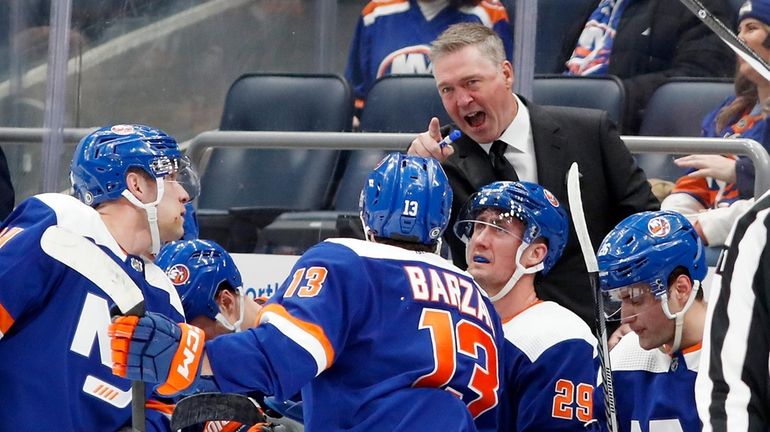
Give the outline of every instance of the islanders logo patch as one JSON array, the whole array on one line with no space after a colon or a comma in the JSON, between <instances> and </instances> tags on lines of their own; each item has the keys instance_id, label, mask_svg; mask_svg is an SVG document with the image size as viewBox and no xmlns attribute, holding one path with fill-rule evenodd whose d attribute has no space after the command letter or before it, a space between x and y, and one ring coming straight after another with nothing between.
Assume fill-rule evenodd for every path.
<instances>
[{"instance_id":1,"label":"islanders logo patch","mask_svg":"<svg viewBox=\"0 0 770 432\"><path fill-rule=\"evenodd\" d=\"M647 227L649 232L652 237L664 237L668 235L671 230L671 226L668 220L664 216L660 216L650 220Z\"/></svg>"},{"instance_id":2,"label":"islanders logo patch","mask_svg":"<svg viewBox=\"0 0 770 432\"><path fill-rule=\"evenodd\" d=\"M190 277L190 273L189 269L186 265L182 264L176 264L169 269L166 273L167 277L171 280L172 284L176 286L181 285L187 282Z\"/></svg>"},{"instance_id":3,"label":"islanders logo patch","mask_svg":"<svg viewBox=\"0 0 770 432\"><path fill-rule=\"evenodd\" d=\"M560 204L558 200L549 190L545 189L543 189L544 195L549 202L555 207L559 207Z\"/></svg>"}]
</instances>

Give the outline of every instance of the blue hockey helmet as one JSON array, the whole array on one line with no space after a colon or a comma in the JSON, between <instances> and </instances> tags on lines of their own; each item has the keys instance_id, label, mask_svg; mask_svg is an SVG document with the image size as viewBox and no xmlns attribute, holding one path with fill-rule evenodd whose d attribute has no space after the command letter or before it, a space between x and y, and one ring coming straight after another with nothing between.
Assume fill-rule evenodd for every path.
<instances>
[{"instance_id":1,"label":"blue hockey helmet","mask_svg":"<svg viewBox=\"0 0 770 432\"><path fill-rule=\"evenodd\" d=\"M499 218L514 218L523 222L525 226L521 240L528 245L538 238L544 238L548 245L548 252L543 261L542 274L547 273L559 259L567 242L569 225L566 212L561 206L557 198L549 191L536 183L521 181L516 182L506 181L498 181L483 187L469 198L465 204L454 226L454 234L468 245L470 241L478 217L484 210L491 209L499 210Z\"/></svg>"},{"instance_id":2,"label":"blue hockey helmet","mask_svg":"<svg viewBox=\"0 0 770 432\"><path fill-rule=\"evenodd\" d=\"M202 240L185 240L181 241L170 242L161 249L155 261L158 266L163 269L179 293L185 313L188 321L202 315L216 321L220 310L215 300L217 292L224 284L237 291L242 287L242 281L240 273L228 252L214 241Z\"/></svg>"},{"instance_id":3,"label":"blue hockey helmet","mask_svg":"<svg viewBox=\"0 0 770 432\"><path fill-rule=\"evenodd\" d=\"M192 169L187 158L183 156L175 139L158 129L142 125L121 124L101 128L84 137L77 146L71 164L71 180L75 194L81 201L91 206L95 206L103 202L118 199L127 187L125 180L129 169L141 169L154 178L161 178L175 173L176 180L185 188L192 201L199 193L199 184L197 175Z\"/></svg>"},{"instance_id":4,"label":"blue hockey helmet","mask_svg":"<svg viewBox=\"0 0 770 432\"><path fill-rule=\"evenodd\" d=\"M437 243L447 226L451 211L452 193L447 177L439 163L435 159L392 153L385 157L369 175L362 191L360 199L361 218L366 232L378 237L429 245L433 245Z\"/></svg>"},{"instance_id":5,"label":"blue hockey helmet","mask_svg":"<svg viewBox=\"0 0 770 432\"><path fill-rule=\"evenodd\" d=\"M608 290L643 282L649 284L652 292L657 296L668 291L667 277L678 267L683 267L688 270L691 279L702 281L707 272L704 249L701 239L689 221L682 214L672 211L649 211L635 214L623 219L602 241L597 256L600 273L600 286L602 290Z\"/></svg>"},{"instance_id":6,"label":"blue hockey helmet","mask_svg":"<svg viewBox=\"0 0 770 432\"><path fill-rule=\"evenodd\" d=\"M692 281L702 282L707 273L704 247L696 230L684 216L674 211L649 211L631 215L619 223L605 238L600 245L597 256L599 271L600 288L609 300L606 310L608 317L612 317L619 310L620 292L623 288L642 284L649 287L650 292L659 299L668 293L668 279L674 270L681 267L687 270Z\"/></svg>"}]
</instances>

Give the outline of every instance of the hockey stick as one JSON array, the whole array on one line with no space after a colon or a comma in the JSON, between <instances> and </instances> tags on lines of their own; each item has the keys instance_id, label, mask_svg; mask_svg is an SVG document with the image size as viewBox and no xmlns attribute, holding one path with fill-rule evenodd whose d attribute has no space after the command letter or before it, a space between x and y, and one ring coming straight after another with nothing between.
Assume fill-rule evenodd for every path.
<instances>
[{"instance_id":1,"label":"hockey stick","mask_svg":"<svg viewBox=\"0 0 770 432\"><path fill-rule=\"evenodd\" d=\"M608 431L613 432L618 431L613 384L607 338L607 332L604 312L603 297L599 291L598 268L597 259L588 233L581 196L578 166L577 162L573 162L568 172L567 183L568 200L573 223L586 265L592 292L594 297L596 328L598 343L598 353L602 371L602 375L604 383L605 409Z\"/></svg>"},{"instance_id":2,"label":"hockey stick","mask_svg":"<svg viewBox=\"0 0 770 432\"><path fill-rule=\"evenodd\" d=\"M699 0L678 0L692 12L727 45L763 77L770 82L770 65L745 43L740 39L726 26L709 11L703 5Z\"/></svg>"},{"instance_id":3,"label":"hockey stick","mask_svg":"<svg viewBox=\"0 0 770 432\"><path fill-rule=\"evenodd\" d=\"M119 314L140 316L144 315L144 298L141 290L125 271L104 253L97 245L83 237L54 226L47 229L41 238L41 248L50 256L63 264L76 271L102 289L115 304L111 315ZM132 432L146 432L145 404L146 402L145 383L136 379L131 385L132 401Z\"/></svg>"},{"instance_id":4,"label":"hockey stick","mask_svg":"<svg viewBox=\"0 0 770 432\"><path fill-rule=\"evenodd\" d=\"M244 395L224 393L201 393L184 398L176 404L171 420L171 430L177 430L209 421L234 421L249 426L268 421L257 404L254 400Z\"/></svg>"},{"instance_id":5,"label":"hockey stick","mask_svg":"<svg viewBox=\"0 0 770 432\"><path fill-rule=\"evenodd\" d=\"M140 380L132 380L131 385L132 401L131 405L132 413L132 432L146 432L146 413L145 409L146 401L146 390L145 383ZM145 312L144 301L143 299L142 301L129 310L123 313L124 315L131 316L143 316Z\"/></svg>"}]
</instances>

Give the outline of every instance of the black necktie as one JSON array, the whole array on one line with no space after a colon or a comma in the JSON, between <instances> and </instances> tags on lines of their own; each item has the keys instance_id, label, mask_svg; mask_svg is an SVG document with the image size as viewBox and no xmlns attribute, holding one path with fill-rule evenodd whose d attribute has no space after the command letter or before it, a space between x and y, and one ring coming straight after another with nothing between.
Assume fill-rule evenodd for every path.
<instances>
[{"instance_id":1,"label":"black necktie","mask_svg":"<svg viewBox=\"0 0 770 432\"><path fill-rule=\"evenodd\" d=\"M507 145L504 141L496 140L492 145L489 153L491 165L492 165L493 171L497 180L518 181L518 177L514 168L504 155Z\"/></svg>"}]
</instances>

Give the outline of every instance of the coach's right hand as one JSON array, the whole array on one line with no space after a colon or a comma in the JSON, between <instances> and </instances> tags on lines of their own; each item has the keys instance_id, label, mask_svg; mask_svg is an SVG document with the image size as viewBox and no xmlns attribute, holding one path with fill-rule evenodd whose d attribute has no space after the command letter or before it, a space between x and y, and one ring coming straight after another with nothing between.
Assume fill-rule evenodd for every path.
<instances>
[{"instance_id":1,"label":"coach's right hand","mask_svg":"<svg viewBox=\"0 0 770 432\"><path fill-rule=\"evenodd\" d=\"M120 316L109 326L114 374L128 379L160 384L155 389L158 394L165 396L173 396L196 387L192 384L199 378L203 353L205 334L201 329L184 323L177 324L161 314L149 312L144 316Z\"/></svg>"},{"instance_id":2,"label":"coach's right hand","mask_svg":"<svg viewBox=\"0 0 770 432\"><path fill-rule=\"evenodd\" d=\"M408 155L415 155L425 157L431 157L437 160L441 163L445 162L447 158L454 153L454 149L451 145L441 148L439 143L442 139L440 128L440 123L438 118L434 117L430 120L428 131L419 134L411 143L407 151Z\"/></svg>"}]
</instances>

